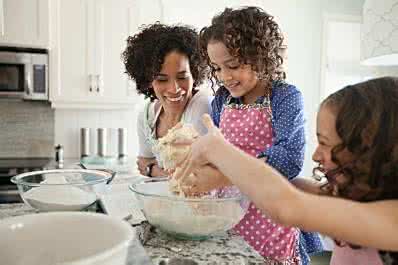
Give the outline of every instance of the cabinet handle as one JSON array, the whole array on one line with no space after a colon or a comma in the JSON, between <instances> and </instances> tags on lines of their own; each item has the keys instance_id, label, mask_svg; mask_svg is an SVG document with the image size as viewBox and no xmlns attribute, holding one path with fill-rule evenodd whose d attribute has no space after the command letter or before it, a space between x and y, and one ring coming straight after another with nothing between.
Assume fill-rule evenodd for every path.
<instances>
[{"instance_id":1,"label":"cabinet handle","mask_svg":"<svg viewBox=\"0 0 398 265\"><path fill-rule=\"evenodd\" d=\"M93 90L93 75L91 74L89 74L89 91L92 92Z\"/></svg>"},{"instance_id":2,"label":"cabinet handle","mask_svg":"<svg viewBox=\"0 0 398 265\"><path fill-rule=\"evenodd\" d=\"M0 25L1 23L0 28L1 37L2 36L4 36L5 32L4 15L4 0L0 0Z\"/></svg>"},{"instance_id":3,"label":"cabinet handle","mask_svg":"<svg viewBox=\"0 0 398 265\"><path fill-rule=\"evenodd\" d=\"M99 94L100 90L100 75L96 75L96 82L97 86L96 89Z\"/></svg>"}]
</instances>

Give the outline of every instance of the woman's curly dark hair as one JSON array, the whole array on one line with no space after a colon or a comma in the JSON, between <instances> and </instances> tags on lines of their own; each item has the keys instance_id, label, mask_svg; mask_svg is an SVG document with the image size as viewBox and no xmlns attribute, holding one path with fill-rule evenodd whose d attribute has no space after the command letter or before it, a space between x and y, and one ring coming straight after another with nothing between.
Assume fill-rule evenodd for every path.
<instances>
[{"instance_id":1,"label":"woman's curly dark hair","mask_svg":"<svg viewBox=\"0 0 398 265\"><path fill-rule=\"evenodd\" d=\"M332 149L332 160L337 164L349 181L342 187L338 187L339 195L349 199L361 201L370 201L382 199L398 199L398 78L392 77L384 77L348 86L331 95L323 101L322 106L327 106L336 114L336 131L343 142ZM346 149L353 155L353 161L344 162L339 159L339 153Z\"/></svg>"},{"instance_id":2,"label":"woman's curly dark hair","mask_svg":"<svg viewBox=\"0 0 398 265\"><path fill-rule=\"evenodd\" d=\"M200 31L199 38L200 53L209 66L211 65L207 50L208 43L214 41L219 41L225 44L230 54L238 58L240 63L251 65L252 69L258 73L260 79L263 79L268 86L272 81L279 80L281 81L285 79L285 73L282 68L283 60L280 51L284 48L283 43L284 38L278 25L274 20L274 17L270 15L258 7L244 7L237 9L226 8L222 13L217 15L213 18L210 26L204 28ZM209 75L214 87L214 81L217 81L215 69L211 68Z\"/></svg>"},{"instance_id":3,"label":"woman's curly dark hair","mask_svg":"<svg viewBox=\"0 0 398 265\"><path fill-rule=\"evenodd\" d=\"M139 94L143 94L152 100L157 99L151 84L155 77L160 71L166 55L174 51L181 53L187 56L189 60L191 73L194 81L193 87L194 89L203 82L205 75L205 68L201 59L197 45L198 41L198 34L196 30L186 25L178 25L170 26L159 23L144 26L138 34L128 37L127 42L127 46L125 50L122 54L122 59L125 65L126 72L132 80L136 81L136 87Z\"/></svg>"}]
</instances>

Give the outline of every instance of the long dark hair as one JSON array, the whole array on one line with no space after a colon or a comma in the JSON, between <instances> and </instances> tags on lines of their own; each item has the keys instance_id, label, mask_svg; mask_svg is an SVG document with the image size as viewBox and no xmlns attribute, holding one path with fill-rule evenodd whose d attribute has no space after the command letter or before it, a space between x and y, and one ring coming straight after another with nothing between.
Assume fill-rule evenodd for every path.
<instances>
[{"instance_id":1,"label":"long dark hair","mask_svg":"<svg viewBox=\"0 0 398 265\"><path fill-rule=\"evenodd\" d=\"M360 201L372 201L382 199L398 199L398 78L392 77L383 77L348 86L331 95L323 101L322 106L327 106L336 114L336 132L343 142L332 149L332 160L337 164L349 181L339 188L339 196ZM353 161L344 164L339 158L339 153L344 150L348 150L353 155Z\"/></svg>"},{"instance_id":2,"label":"long dark hair","mask_svg":"<svg viewBox=\"0 0 398 265\"><path fill-rule=\"evenodd\" d=\"M349 179L342 188L337 184L338 195L345 198L358 201L373 201L387 199L398 199L398 78L392 77L383 77L348 86L331 95L323 101L322 105L330 108L336 114L336 132L343 142L332 149L332 159L339 167L333 172L326 173L328 180L333 182L333 174L342 173ZM392 264L398 264L398 252L386 251L379 251L382 259L392 260ZM353 160L345 163L339 159L339 153L346 149L352 154ZM353 248L360 248L359 246L348 244Z\"/></svg>"}]
</instances>

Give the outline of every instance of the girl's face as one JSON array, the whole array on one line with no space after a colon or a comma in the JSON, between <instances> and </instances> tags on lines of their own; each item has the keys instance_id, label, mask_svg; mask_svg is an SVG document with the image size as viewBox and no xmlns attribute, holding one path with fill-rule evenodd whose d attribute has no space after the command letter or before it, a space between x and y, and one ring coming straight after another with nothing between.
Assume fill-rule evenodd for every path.
<instances>
[{"instance_id":1,"label":"girl's face","mask_svg":"<svg viewBox=\"0 0 398 265\"><path fill-rule=\"evenodd\" d=\"M221 81L233 97L244 97L245 103L254 103L258 96L263 96L265 92L265 88L261 86L258 78L256 72L252 70L250 65L244 64L240 64L238 58L231 55L224 43L217 41L211 41L207 46L207 52L211 62L211 65L215 70L218 80Z\"/></svg>"},{"instance_id":2,"label":"girl's face","mask_svg":"<svg viewBox=\"0 0 398 265\"><path fill-rule=\"evenodd\" d=\"M312 157L314 161L319 163L325 172L335 169L339 166L336 163L332 161L332 149L337 145L341 144L342 140L337 133L335 125L336 123L336 116L330 107L326 104L321 106L317 116L317 133L318 145ZM352 154L346 149L338 153L338 158L342 164L348 163L353 160Z\"/></svg>"},{"instance_id":3,"label":"girl's face","mask_svg":"<svg viewBox=\"0 0 398 265\"><path fill-rule=\"evenodd\" d=\"M349 183L349 178L340 171L339 165L332 161L332 149L337 145L341 144L342 140L337 133L335 125L336 123L336 116L330 107L327 105L322 105L318 113L317 120L317 131L318 145L312 157L314 161L319 163L322 171L327 174L327 177L329 185L327 189L329 193L335 196L340 196L339 190L346 187ZM346 149L344 149L336 154L341 165L346 165L354 160L353 154ZM357 193L358 195L363 193ZM334 169L338 170L332 171Z\"/></svg>"},{"instance_id":4,"label":"girl's face","mask_svg":"<svg viewBox=\"0 0 398 265\"><path fill-rule=\"evenodd\" d=\"M192 96L193 82L193 78L190 69L189 59L186 55L173 51L166 55L160 71L151 83L157 98L165 109L171 109L177 111L183 111L187 103Z\"/></svg>"},{"instance_id":5,"label":"girl's face","mask_svg":"<svg viewBox=\"0 0 398 265\"><path fill-rule=\"evenodd\" d=\"M332 160L332 149L341 142L341 140L336 131L335 122L336 124L336 117L329 107L323 105L320 109L317 116L317 130L316 132L318 141L318 145L312 157L314 161L318 162L325 171L328 171L336 168L337 166Z\"/></svg>"}]
</instances>

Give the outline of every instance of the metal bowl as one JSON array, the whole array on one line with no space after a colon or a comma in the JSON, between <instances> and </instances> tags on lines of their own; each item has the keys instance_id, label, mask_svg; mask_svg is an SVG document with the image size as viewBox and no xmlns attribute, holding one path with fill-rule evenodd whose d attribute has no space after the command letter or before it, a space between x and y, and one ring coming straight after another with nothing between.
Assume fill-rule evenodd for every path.
<instances>
[{"instance_id":1,"label":"metal bowl","mask_svg":"<svg viewBox=\"0 0 398 265\"><path fill-rule=\"evenodd\" d=\"M137 182L128 187L133 191L139 202L142 210L149 223L170 235L181 239L200 240L205 239L220 232L224 232L234 227L243 217L248 207L249 203L246 197L237 192L231 193L214 193L201 198L186 198L172 194L169 190L167 178L152 178Z\"/></svg>"},{"instance_id":2,"label":"metal bowl","mask_svg":"<svg viewBox=\"0 0 398 265\"><path fill-rule=\"evenodd\" d=\"M98 170L72 169L58 169L54 170L50 170L36 171L20 174L13 177L11 181L17 185L20 194L24 202L28 205L40 211L77 211L85 209L97 201L97 194L104 191L105 185L111 181L115 174L113 172Z\"/></svg>"}]
</instances>

